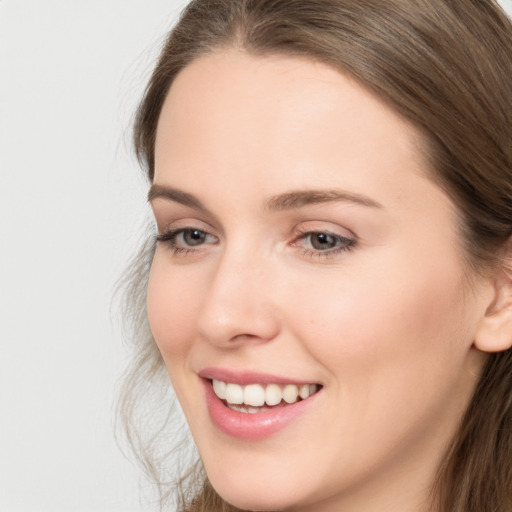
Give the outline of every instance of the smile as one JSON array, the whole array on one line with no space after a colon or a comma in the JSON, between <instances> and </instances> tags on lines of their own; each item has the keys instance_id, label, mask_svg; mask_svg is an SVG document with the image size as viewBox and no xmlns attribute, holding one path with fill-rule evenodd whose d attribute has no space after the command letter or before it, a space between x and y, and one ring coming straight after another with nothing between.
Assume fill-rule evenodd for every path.
<instances>
[{"instance_id":1,"label":"smile","mask_svg":"<svg viewBox=\"0 0 512 512\"><path fill-rule=\"evenodd\" d=\"M253 384L243 385L212 379L212 385L216 396L220 399L225 401L227 406L231 409L239 412L251 414L259 413L269 409L269 407L280 405L293 404L299 401L307 399L318 391L319 387L317 384L304 384L300 385L292 384L286 384L284 385L275 383L265 384Z\"/></svg>"},{"instance_id":2,"label":"smile","mask_svg":"<svg viewBox=\"0 0 512 512\"><path fill-rule=\"evenodd\" d=\"M318 410L323 402L321 397L324 386L318 383L311 383L258 373L248 372L234 372L227 370L210 368L199 372L204 389L207 408L212 423L220 431L231 438L254 441L265 439L276 434L298 420L310 410Z\"/></svg>"}]
</instances>

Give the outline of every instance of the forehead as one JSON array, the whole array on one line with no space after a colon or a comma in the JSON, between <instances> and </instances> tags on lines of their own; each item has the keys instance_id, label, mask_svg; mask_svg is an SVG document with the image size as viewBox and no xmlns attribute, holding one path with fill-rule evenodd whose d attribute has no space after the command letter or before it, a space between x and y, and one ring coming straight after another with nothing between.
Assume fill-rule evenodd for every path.
<instances>
[{"instance_id":1,"label":"forehead","mask_svg":"<svg viewBox=\"0 0 512 512\"><path fill-rule=\"evenodd\" d=\"M259 57L235 50L225 50L198 58L178 74L170 90L160 116L157 139L162 139L163 130L175 139L187 136L199 137L206 134L211 138L234 134L228 132L235 126L239 137L247 135L276 140L284 136L286 131L290 136L297 137L307 130L308 140L331 136L333 127L348 143L357 136L362 128L370 139L374 134L377 138L391 129L395 137L400 135L400 142L407 144L420 138L416 131L381 101L348 76L323 63L301 57L269 56ZM210 131L211 125L218 127L214 134ZM339 124L333 126L335 119Z\"/></svg>"},{"instance_id":2,"label":"forehead","mask_svg":"<svg viewBox=\"0 0 512 512\"><path fill-rule=\"evenodd\" d=\"M252 186L247 192L253 197L256 191L269 196L291 189L341 187L356 193L373 194L377 202L382 202L380 196L401 194L412 176L425 182L427 165L419 149L423 139L414 127L354 80L325 64L304 58L279 56L257 57L233 49L202 56L190 64L178 75L169 92L162 110L157 130L155 160L155 182L179 187L196 193L200 182L216 193L230 198L243 196L249 182Z\"/></svg>"}]
</instances>

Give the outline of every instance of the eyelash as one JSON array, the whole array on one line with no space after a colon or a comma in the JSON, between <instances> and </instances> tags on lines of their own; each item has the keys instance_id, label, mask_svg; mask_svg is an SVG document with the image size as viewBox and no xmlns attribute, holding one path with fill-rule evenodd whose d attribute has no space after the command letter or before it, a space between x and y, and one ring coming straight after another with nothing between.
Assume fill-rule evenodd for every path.
<instances>
[{"instance_id":1,"label":"eyelash","mask_svg":"<svg viewBox=\"0 0 512 512\"><path fill-rule=\"evenodd\" d=\"M327 250L311 249L304 248L302 254L305 256L311 258L319 258L330 259L343 252L347 251L351 251L355 248L356 240L348 238L338 234L325 230L310 230L300 231L300 229L297 237L296 235L295 241L290 245L294 246L298 240L304 240L315 235L326 235L333 238L335 243L340 243L340 245Z\"/></svg>"},{"instance_id":2,"label":"eyelash","mask_svg":"<svg viewBox=\"0 0 512 512\"><path fill-rule=\"evenodd\" d=\"M326 235L332 238L335 243L341 245L325 250L303 248L302 255L309 258L321 258L330 259L343 252L353 250L356 245L356 240L345 237L329 231L315 230L309 230L307 231L299 231L290 245L294 248L299 240L305 240L309 237L316 235ZM180 255L185 256L195 252L197 250L192 247L188 248L180 247L176 244L176 239L179 235L194 231L200 232L206 237L214 237L210 233L204 230L192 228L178 228L180 229L170 230L155 237L156 242L164 243L172 251L174 255Z\"/></svg>"},{"instance_id":3,"label":"eyelash","mask_svg":"<svg viewBox=\"0 0 512 512\"><path fill-rule=\"evenodd\" d=\"M193 247L189 248L179 247L176 243L176 239L180 234L184 234L188 232L196 231L202 233L206 236L214 236L204 230L192 228L178 228L180 229L170 230L156 236L156 242L160 242L165 244L169 249L171 249L174 255L187 255L196 251Z\"/></svg>"}]
</instances>

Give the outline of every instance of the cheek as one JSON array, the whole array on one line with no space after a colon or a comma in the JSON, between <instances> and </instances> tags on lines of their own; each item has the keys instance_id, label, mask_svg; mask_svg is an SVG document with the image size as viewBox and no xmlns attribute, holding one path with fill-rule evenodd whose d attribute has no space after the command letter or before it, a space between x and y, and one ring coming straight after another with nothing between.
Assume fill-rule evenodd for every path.
<instances>
[{"instance_id":1,"label":"cheek","mask_svg":"<svg viewBox=\"0 0 512 512\"><path fill-rule=\"evenodd\" d=\"M355 456L352 471L356 472L380 453L383 461L392 447L403 447L405 451L418 439L446 439L446 432L452 432L474 383L474 377L468 377L467 354L472 343L463 306L464 290L460 274L448 268L432 270L433 275L425 265L422 272L404 272L384 273L375 268L347 279L305 283L301 291L289 294L289 323L294 325L294 337L302 342L311 357L327 371L326 381L335 412L330 418L333 439L337 432L344 432L346 438L365 440L354 447L342 448Z\"/></svg>"},{"instance_id":2,"label":"cheek","mask_svg":"<svg viewBox=\"0 0 512 512\"><path fill-rule=\"evenodd\" d=\"M173 271L165 262L165 258L157 252L152 265L149 277L147 297L147 305L149 324L156 343L166 363L184 355L189 347L193 327L196 321L198 306L202 290L198 289L200 280L182 277L182 273Z\"/></svg>"},{"instance_id":3,"label":"cheek","mask_svg":"<svg viewBox=\"0 0 512 512\"><path fill-rule=\"evenodd\" d=\"M346 274L323 280L302 281L300 292L296 285L287 298L289 306L289 324L294 326L296 339L301 339L311 355L329 370L333 380L340 384L339 393L350 397L381 396L397 392L405 400L417 400L410 388L417 387L433 395L451 380L457 378L457 369L461 370L472 340L471 329L465 311L463 275L457 264L450 265L448 256L443 266L438 263L415 265L396 256L379 267L376 260L360 272L355 268L346 268Z\"/></svg>"}]
</instances>

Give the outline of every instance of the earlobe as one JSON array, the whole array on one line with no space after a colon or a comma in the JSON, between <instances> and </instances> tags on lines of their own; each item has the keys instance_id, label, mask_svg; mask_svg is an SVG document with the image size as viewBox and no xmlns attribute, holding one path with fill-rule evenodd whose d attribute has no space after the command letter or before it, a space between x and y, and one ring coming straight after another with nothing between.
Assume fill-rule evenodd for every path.
<instances>
[{"instance_id":1,"label":"earlobe","mask_svg":"<svg viewBox=\"0 0 512 512\"><path fill-rule=\"evenodd\" d=\"M495 282L495 299L480 322L476 334L474 344L477 349L486 352L497 352L504 351L512 347L512 258L508 257L500 270Z\"/></svg>"}]
</instances>

